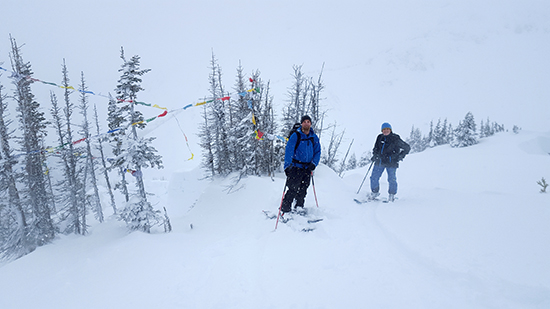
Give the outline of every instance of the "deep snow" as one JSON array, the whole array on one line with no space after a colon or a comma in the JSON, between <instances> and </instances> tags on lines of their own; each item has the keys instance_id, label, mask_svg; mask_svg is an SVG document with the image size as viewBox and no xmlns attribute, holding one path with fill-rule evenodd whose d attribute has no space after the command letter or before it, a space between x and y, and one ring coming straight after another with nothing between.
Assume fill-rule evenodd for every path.
<instances>
[{"instance_id":1,"label":"deep snow","mask_svg":"<svg viewBox=\"0 0 550 309\"><path fill-rule=\"evenodd\" d=\"M510 308L550 308L549 195L538 193L540 177L550 178L549 81L550 6L546 0L466 1L280 1L274 2L242 1L83 1L16 1L3 2L0 23L0 61L8 67L9 33L23 46L24 59L31 62L36 78L59 83L61 60L66 58L73 83L83 70L91 90L107 94L119 78L119 49L123 45L128 55L141 55L143 68L154 69L145 76L140 100L176 110L203 99L207 92L208 64L214 52L223 70L225 87L230 91L240 59L247 73L258 69L269 83L279 113L291 80L292 65L303 65L304 74L316 79L324 62L324 103L329 111L325 124L336 122L346 131L343 148L355 139L352 151L358 156L371 148L381 123L388 121L404 139L413 125L426 134L431 120L446 119L455 126L470 110L478 123L488 117L509 129L515 124L525 129L517 135L507 132L481 141L479 145L459 150L444 146L408 156L398 171L399 200L392 204L377 203L358 206L352 201L367 168L347 172L342 179L321 165L314 175L320 208L316 208L311 188L306 202L310 210L324 219L312 233L300 233L283 224L273 233L274 220L266 220L261 210L276 211L283 191L284 177L248 177L235 186L233 178L204 181L196 132L201 118L200 109L175 112L148 124L144 133L158 138L154 142L165 163L165 170L145 170L146 186L157 209L166 206L174 229L173 233L128 233L124 225L111 217L101 225L90 216L90 236L64 236L17 261L0 265L0 308ZM32 90L47 111L51 87L36 84ZM100 114L106 111L105 102L91 96L90 104L97 104ZM183 133L188 137L196 159L190 161ZM11 82L4 73L0 80L10 93ZM156 116L156 111L143 109L145 117ZM104 194L104 210L108 216L111 211ZM368 180L360 195L368 191Z\"/></svg>"},{"instance_id":2,"label":"deep snow","mask_svg":"<svg viewBox=\"0 0 550 309\"><path fill-rule=\"evenodd\" d=\"M550 195L540 193L536 181L550 174L550 133L522 132L518 134L507 132L482 140L479 145L458 149L442 146L408 156L398 169L399 201L386 204L378 202L360 205L353 202L367 167L348 171L342 179L324 165L315 171L315 183L319 205L317 209L311 186L305 206L325 221L316 223L317 229L308 233L300 232L283 223L274 231L275 221L266 219L261 210L277 211L284 182L282 174L275 177L248 177L235 186L233 178L204 180L200 170L174 172L170 179L148 181L147 187L156 194L153 198L158 207L166 206L172 219L173 233L127 233L125 225L111 217L106 223L92 225L90 236L62 236L52 244L39 248L33 253L0 268L0 308L370 308L548 308L550 304ZM363 197L368 191L368 179L359 196ZM381 182L383 191L388 189L384 174Z\"/></svg>"}]
</instances>

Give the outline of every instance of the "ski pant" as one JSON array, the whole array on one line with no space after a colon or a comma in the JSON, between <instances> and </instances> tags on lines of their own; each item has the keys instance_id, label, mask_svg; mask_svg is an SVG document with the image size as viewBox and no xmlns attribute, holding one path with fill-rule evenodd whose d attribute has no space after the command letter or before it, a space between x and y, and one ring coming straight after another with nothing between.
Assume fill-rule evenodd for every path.
<instances>
[{"instance_id":1,"label":"ski pant","mask_svg":"<svg viewBox=\"0 0 550 309\"><path fill-rule=\"evenodd\" d=\"M310 182L311 176L311 172L307 169L291 166L287 175L286 185L288 189L285 194L282 204L281 209L282 212L290 212L292 209L292 202L296 199L296 207L303 207L304 205L305 199Z\"/></svg>"},{"instance_id":2,"label":"ski pant","mask_svg":"<svg viewBox=\"0 0 550 309\"><path fill-rule=\"evenodd\" d=\"M397 184L396 172L397 168L393 167L386 167L382 165L374 165L370 179L371 187L371 191L375 193L379 193L379 181L385 169L388 177L389 188L388 193L391 194L396 194L398 185Z\"/></svg>"}]
</instances>

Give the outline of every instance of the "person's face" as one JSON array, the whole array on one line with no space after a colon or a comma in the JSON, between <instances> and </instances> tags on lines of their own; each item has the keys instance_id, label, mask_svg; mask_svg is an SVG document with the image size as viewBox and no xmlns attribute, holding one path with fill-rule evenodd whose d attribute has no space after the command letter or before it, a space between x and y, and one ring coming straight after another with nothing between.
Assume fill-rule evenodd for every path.
<instances>
[{"instance_id":1,"label":"person's face","mask_svg":"<svg viewBox=\"0 0 550 309\"><path fill-rule=\"evenodd\" d=\"M383 135L387 136L388 135L391 133L391 129L387 128L384 128L382 131Z\"/></svg>"},{"instance_id":2,"label":"person's face","mask_svg":"<svg viewBox=\"0 0 550 309\"><path fill-rule=\"evenodd\" d=\"M301 125L302 125L302 129L307 131L308 130L311 128L311 123L310 121L306 119L306 120L303 121Z\"/></svg>"}]
</instances>

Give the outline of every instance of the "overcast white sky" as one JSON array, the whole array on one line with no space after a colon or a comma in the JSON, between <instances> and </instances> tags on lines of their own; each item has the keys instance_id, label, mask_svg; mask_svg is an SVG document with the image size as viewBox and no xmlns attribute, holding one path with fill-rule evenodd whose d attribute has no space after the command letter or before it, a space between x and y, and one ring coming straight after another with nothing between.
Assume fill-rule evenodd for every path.
<instances>
[{"instance_id":1,"label":"overcast white sky","mask_svg":"<svg viewBox=\"0 0 550 309\"><path fill-rule=\"evenodd\" d=\"M247 73L260 69L264 81L270 80L276 105L287 100L286 91L291 83L292 65L302 65L306 74L316 78L324 62L325 104L330 111L329 118L348 130L347 140L365 132L370 145L382 122L389 121L400 135L408 136L412 124L427 132L429 121L447 117L455 124L470 110L478 122L486 117L510 127L516 123L525 129L548 130L547 121L550 117L550 5L548 1L450 1L154 1L55 1L4 0L0 6L0 62L9 67L9 33L23 46L23 58L31 63L37 79L58 82L61 78L60 66L65 57L73 82L78 83L80 71L84 71L90 90L105 93L114 90L118 76L120 47L124 46L127 55L141 55L143 68L153 69L144 78L144 88L140 100L175 109L193 103L207 94L210 57L213 50L223 70L226 88L233 87L236 68L240 60ZM36 97L47 99L51 89L44 84L33 87ZM190 113L182 122L193 122L194 114ZM9 80L3 75L0 82L8 87ZM91 99L101 107L105 99Z\"/></svg>"}]
</instances>

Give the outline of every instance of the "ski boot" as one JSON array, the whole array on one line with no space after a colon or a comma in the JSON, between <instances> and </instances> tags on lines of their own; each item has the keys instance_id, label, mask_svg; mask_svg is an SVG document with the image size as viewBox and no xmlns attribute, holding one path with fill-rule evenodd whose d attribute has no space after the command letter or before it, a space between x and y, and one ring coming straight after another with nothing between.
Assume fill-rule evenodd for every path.
<instances>
[{"instance_id":1,"label":"ski boot","mask_svg":"<svg viewBox=\"0 0 550 309\"><path fill-rule=\"evenodd\" d=\"M374 192L370 193L367 197L367 201L373 201L377 200L377 199L380 194L379 192Z\"/></svg>"}]
</instances>

